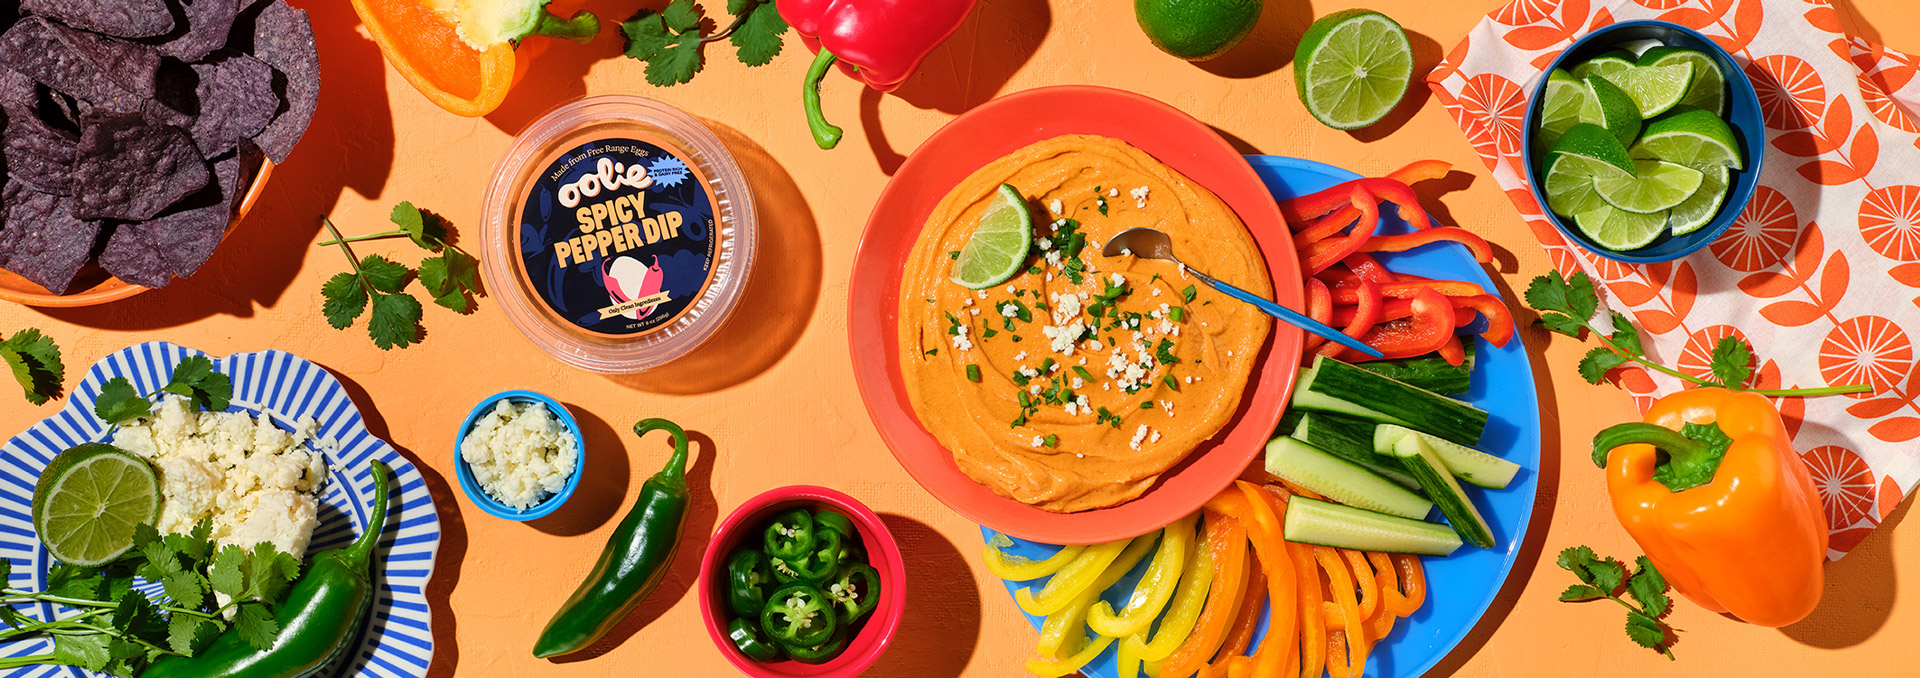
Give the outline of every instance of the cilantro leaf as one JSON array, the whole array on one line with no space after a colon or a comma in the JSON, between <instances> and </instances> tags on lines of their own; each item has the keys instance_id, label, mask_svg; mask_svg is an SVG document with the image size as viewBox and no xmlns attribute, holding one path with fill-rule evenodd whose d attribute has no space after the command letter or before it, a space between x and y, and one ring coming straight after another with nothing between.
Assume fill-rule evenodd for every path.
<instances>
[{"instance_id":1,"label":"cilantro leaf","mask_svg":"<svg viewBox=\"0 0 1920 678\"><path fill-rule=\"evenodd\" d=\"M1607 598L1607 594L1596 587L1582 584L1573 584L1560 594L1559 600L1563 602L1583 602Z\"/></svg>"},{"instance_id":2,"label":"cilantro leaf","mask_svg":"<svg viewBox=\"0 0 1920 678\"><path fill-rule=\"evenodd\" d=\"M1729 388L1741 388L1752 375L1753 354L1749 345L1735 336L1727 336L1718 341L1713 349L1710 365L1714 380Z\"/></svg>"},{"instance_id":3,"label":"cilantro leaf","mask_svg":"<svg viewBox=\"0 0 1920 678\"><path fill-rule=\"evenodd\" d=\"M169 622L167 644L174 652L182 654L192 654L205 631L217 632L217 627L212 621L192 615L184 614L173 614Z\"/></svg>"},{"instance_id":4,"label":"cilantro leaf","mask_svg":"<svg viewBox=\"0 0 1920 678\"><path fill-rule=\"evenodd\" d=\"M191 398L203 411L224 411L230 403L232 392L231 378L214 370L212 361L204 355L188 356L176 365L168 383L159 390Z\"/></svg>"},{"instance_id":5,"label":"cilantro leaf","mask_svg":"<svg viewBox=\"0 0 1920 678\"><path fill-rule=\"evenodd\" d=\"M237 612L233 620L233 628L247 644L257 650L264 651L270 649L280 630L279 624L264 605L254 604L243 604L237 607Z\"/></svg>"},{"instance_id":6,"label":"cilantro leaf","mask_svg":"<svg viewBox=\"0 0 1920 678\"><path fill-rule=\"evenodd\" d=\"M233 598L239 598L245 595L247 585L245 567L247 552L238 546L229 545L219 550L214 556L209 573L209 581L215 591Z\"/></svg>"},{"instance_id":7,"label":"cilantro leaf","mask_svg":"<svg viewBox=\"0 0 1920 678\"><path fill-rule=\"evenodd\" d=\"M1650 616L1657 618L1665 615L1671 606L1671 601L1666 594L1667 584L1663 577L1647 557L1643 555L1636 560L1637 571L1629 578L1627 592Z\"/></svg>"},{"instance_id":8,"label":"cilantro leaf","mask_svg":"<svg viewBox=\"0 0 1920 678\"><path fill-rule=\"evenodd\" d=\"M783 38L789 26L778 12L773 2L752 0L729 0L728 13L741 18L729 40L736 49L739 60L746 65L754 67L765 65L780 54L784 45Z\"/></svg>"},{"instance_id":9,"label":"cilantro leaf","mask_svg":"<svg viewBox=\"0 0 1920 678\"><path fill-rule=\"evenodd\" d=\"M4 623L8 628L20 628L23 624L34 623L34 620L27 618L11 606L0 606L0 623Z\"/></svg>"},{"instance_id":10,"label":"cilantro leaf","mask_svg":"<svg viewBox=\"0 0 1920 678\"><path fill-rule=\"evenodd\" d=\"M342 272L333 276L322 286L323 304L323 312L330 326L336 329L344 329L360 316L368 302L367 294L358 277L350 272Z\"/></svg>"},{"instance_id":11,"label":"cilantro leaf","mask_svg":"<svg viewBox=\"0 0 1920 678\"><path fill-rule=\"evenodd\" d=\"M646 79L651 84L664 87L688 82L703 66L699 25L702 18L690 0L675 0L662 11L643 9L621 25L621 32L626 38L625 55L646 62Z\"/></svg>"},{"instance_id":12,"label":"cilantro leaf","mask_svg":"<svg viewBox=\"0 0 1920 678\"><path fill-rule=\"evenodd\" d=\"M1629 361L1606 347L1593 347L1583 358L1578 365L1579 374L1589 383L1597 385L1604 382L1607 372Z\"/></svg>"},{"instance_id":13,"label":"cilantro leaf","mask_svg":"<svg viewBox=\"0 0 1920 678\"><path fill-rule=\"evenodd\" d=\"M1598 309L1598 295L1592 282L1584 272L1578 272L1570 279L1564 278L1557 270L1533 279L1524 294L1526 303L1540 313L1540 323L1552 331L1578 338L1580 328L1584 327Z\"/></svg>"},{"instance_id":14,"label":"cilantro leaf","mask_svg":"<svg viewBox=\"0 0 1920 678\"><path fill-rule=\"evenodd\" d=\"M12 570L12 563L10 559L0 558L0 584L5 584L10 577ZM0 606L0 608L10 609L10 607L4 606Z\"/></svg>"},{"instance_id":15,"label":"cilantro leaf","mask_svg":"<svg viewBox=\"0 0 1920 678\"><path fill-rule=\"evenodd\" d=\"M152 416L151 404L133 386L125 377L114 377L103 384L94 404L94 412L101 421L115 425L136 419Z\"/></svg>"},{"instance_id":16,"label":"cilantro leaf","mask_svg":"<svg viewBox=\"0 0 1920 678\"><path fill-rule=\"evenodd\" d=\"M399 227L415 244L424 249L437 252L446 245L448 233L445 222L437 215L417 208L409 201L402 201L394 206L390 213L390 220Z\"/></svg>"},{"instance_id":17,"label":"cilantro leaf","mask_svg":"<svg viewBox=\"0 0 1920 678\"><path fill-rule=\"evenodd\" d=\"M404 348L419 340L424 331L420 323L422 316L422 306L413 296L405 294L382 294L374 297L367 331L377 347L386 350L396 347Z\"/></svg>"},{"instance_id":18,"label":"cilantro leaf","mask_svg":"<svg viewBox=\"0 0 1920 678\"><path fill-rule=\"evenodd\" d=\"M1609 558L1595 560L1588 568L1592 576L1592 585L1601 590L1610 594L1619 588L1625 577L1625 570L1623 564Z\"/></svg>"},{"instance_id":19,"label":"cilantro leaf","mask_svg":"<svg viewBox=\"0 0 1920 678\"><path fill-rule=\"evenodd\" d=\"M48 569L48 583L46 592L53 595L72 598L98 598L105 583L104 573L96 568L81 567L62 563L58 563Z\"/></svg>"},{"instance_id":20,"label":"cilantro leaf","mask_svg":"<svg viewBox=\"0 0 1920 678\"><path fill-rule=\"evenodd\" d=\"M102 672L113 658L108 649L110 635L74 635L64 634L54 637L53 662L83 667L90 671Z\"/></svg>"},{"instance_id":21,"label":"cilantro leaf","mask_svg":"<svg viewBox=\"0 0 1920 678\"><path fill-rule=\"evenodd\" d=\"M1616 311L1611 314L1615 330L1608 338L1613 345L1632 355L1645 355L1640 333L1636 326L1622 313Z\"/></svg>"},{"instance_id":22,"label":"cilantro leaf","mask_svg":"<svg viewBox=\"0 0 1920 678\"><path fill-rule=\"evenodd\" d=\"M410 271L408 268L379 255L369 255L360 262L361 271L367 283L374 291L389 294L399 293L406 285Z\"/></svg>"},{"instance_id":23,"label":"cilantro leaf","mask_svg":"<svg viewBox=\"0 0 1920 678\"><path fill-rule=\"evenodd\" d=\"M247 560L247 588L251 597L270 604L276 602L283 597L298 571L298 560L293 562L291 575L283 559L292 560L291 556L279 553L271 543L261 542L254 547Z\"/></svg>"},{"instance_id":24,"label":"cilantro leaf","mask_svg":"<svg viewBox=\"0 0 1920 678\"><path fill-rule=\"evenodd\" d=\"M59 393L64 379L64 366L60 349L51 338L44 335L37 329L27 327L0 343L0 357L10 368L16 380L24 389L26 399L34 405L44 404Z\"/></svg>"},{"instance_id":25,"label":"cilantro leaf","mask_svg":"<svg viewBox=\"0 0 1920 678\"><path fill-rule=\"evenodd\" d=\"M437 304L461 314L471 313L476 305L472 297L477 285L477 262L473 257L450 247L441 256L425 258L419 266L418 275L421 283Z\"/></svg>"},{"instance_id":26,"label":"cilantro leaf","mask_svg":"<svg viewBox=\"0 0 1920 678\"><path fill-rule=\"evenodd\" d=\"M1658 649L1664 642L1666 638L1665 629L1659 621L1639 612L1629 611L1627 615L1626 630L1629 637L1636 643L1643 647L1651 649Z\"/></svg>"},{"instance_id":27,"label":"cilantro leaf","mask_svg":"<svg viewBox=\"0 0 1920 678\"><path fill-rule=\"evenodd\" d=\"M1566 548L1560 552L1555 563L1560 567L1574 573L1581 581L1591 584L1593 580L1589 570L1591 564L1599 560L1594 552L1587 546L1580 546Z\"/></svg>"},{"instance_id":28,"label":"cilantro leaf","mask_svg":"<svg viewBox=\"0 0 1920 678\"><path fill-rule=\"evenodd\" d=\"M143 640L156 645L166 644L168 640L167 619L163 617L155 604L145 596L136 594L122 596L110 615L112 626L129 637Z\"/></svg>"}]
</instances>

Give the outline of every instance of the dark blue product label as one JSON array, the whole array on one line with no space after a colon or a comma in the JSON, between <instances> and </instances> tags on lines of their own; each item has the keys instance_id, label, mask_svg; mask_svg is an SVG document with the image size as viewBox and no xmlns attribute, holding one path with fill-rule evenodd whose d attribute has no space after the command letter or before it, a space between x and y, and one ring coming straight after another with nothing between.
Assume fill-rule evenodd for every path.
<instances>
[{"instance_id":1,"label":"dark blue product label","mask_svg":"<svg viewBox=\"0 0 1920 678\"><path fill-rule=\"evenodd\" d=\"M676 154L656 144L632 139L610 138L586 142L555 158L529 188L519 227L520 248L530 285L557 315L594 334L625 336L645 333L668 325L688 311L712 278L716 256L714 201L705 182Z\"/></svg>"}]
</instances>

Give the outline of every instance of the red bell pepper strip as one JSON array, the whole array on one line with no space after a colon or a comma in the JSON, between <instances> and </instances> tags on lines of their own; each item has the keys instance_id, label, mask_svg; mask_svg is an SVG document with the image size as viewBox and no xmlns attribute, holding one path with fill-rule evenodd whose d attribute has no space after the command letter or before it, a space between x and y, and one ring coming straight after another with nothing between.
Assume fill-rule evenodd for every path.
<instances>
[{"instance_id":1,"label":"red bell pepper strip","mask_svg":"<svg viewBox=\"0 0 1920 678\"><path fill-rule=\"evenodd\" d=\"M807 73L803 96L810 129L819 148L832 149L841 138L842 130L826 121L820 109L819 88L828 67L838 62L842 71L882 93L897 88L939 44L953 34L975 6L978 0L777 0L778 13L817 55Z\"/></svg>"},{"instance_id":2,"label":"red bell pepper strip","mask_svg":"<svg viewBox=\"0 0 1920 678\"><path fill-rule=\"evenodd\" d=\"M1412 296L1410 306L1412 312L1410 316L1376 325L1361 340L1383 354L1383 358L1373 358L1349 349L1343 350L1337 358L1350 362L1413 357L1436 351L1454 336L1455 313L1446 296L1429 288L1424 288Z\"/></svg>"},{"instance_id":3,"label":"red bell pepper strip","mask_svg":"<svg viewBox=\"0 0 1920 678\"><path fill-rule=\"evenodd\" d=\"M1299 228L1293 238L1296 249L1304 250L1311 245L1334 235L1353 223L1362 213L1350 203L1333 212L1313 219Z\"/></svg>"},{"instance_id":4,"label":"red bell pepper strip","mask_svg":"<svg viewBox=\"0 0 1920 678\"><path fill-rule=\"evenodd\" d=\"M1308 276L1317 273L1360 250L1373 237L1379 221L1378 204L1373 195L1360 186L1350 189L1350 203L1360 210L1360 217L1348 234L1337 238L1329 238L1312 244L1305 252L1304 267Z\"/></svg>"},{"instance_id":5,"label":"red bell pepper strip","mask_svg":"<svg viewBox=\"0 0 1920 678\"><path fill-rule=\"evenodd\" d=\"M1433 222L1409 186L1405 183L1393 179L1382 178L1378 179L1362 179L1363 185L1377 200L1394 204L1399 208L1399 214L1413 229L1418 230L1430 228Z\"/></svg>"},{"instance_id":6,"label":"red bell pepper strip","mask_svg":"<svg viewBox=\"0 0 1920 678\"><path fill-rule=\"evenodd\" d=\"M1489 243L1479 235L1458 227L1441 227L1415 231L1410 233L1375 237L1361 249L1366 252L1400 252L1436 242L1449 241L1460 243L1466 247L1479 263L1491 263L1493 256Z\"/></svg>"},{"instance_id":7,"label":"red bell pepper strip","mask_svg":"<svg viewBox=\"0 0 1920 678\"><path fill-rule=\"evenodd\" d=\"M1437 354L1453 366L1461 365L1465 359L1464 346L1459 336L1455 335L1437 350Z\"/></svg>"},{"instance_id":8,"label":"red bell pepper strip","mask_svg":"<svg viewBox=\"0 0 1920 678\"><path fill-rule=\"evenodd\" d=\"M1428 216L1407 184L1390 178L1363 178L1345 182L1315 193L1290 199L1279 203L1283 215L1290 224L1303 224L1310 220L1332 213L1345 204L1351 203L1351 192L1354 187L1363 188L1378 201L1390 202L1400 207L1403 216L1415 229L1426 228L1432 224Z\"/></svg>"},{"instance_id":9,"label":"red bell pepper strip","mask_svg":"<svg viewBox=\"0 0 1920 678\"><path fill-rule=\"evenodd\" d=\"M1460 297L1486 295L1486 291L1477 284L1463 281L1431 280L1403 280L1382 284L1380 286L1382 295L1391 299L1411 299L1422 289L1431 289L1447 297ZM1335 304L1357 304L1359 299L1356 282L1352 284L1330 285L1330 293Z\"/></svg>"},{"instance_id":10,"label":"red bell pepper strip","mask_svg":"<svg viewBox=\"0 0 1920 678\"><path fill-rule=\"evenodd\" d=\"M1308 277L1307 282L1307 313L1309 318L1327 326L1331 321L1333 308L1330 293L1325 283L1316 278ZM1327 340L1314 334L1306 333L1304 338L1303 353L1312 351Z\"/></svg>"},{"instance_id":11,"label":"red bell pepper strip","mask_svg":"<svg viewBox=\"0 0 1920 678\"><path fill-rule=\"evenodd\" d=\"M1388 174L1388 178L1410 185L1422 181L1443 178L1452 168L1451 163L1435 159L1414 161Z\"/></svg>"},{"instance_id":12,"label":"red bell pepper strip","mask_svg":"<svg viewBox=\"0 0 1920 678\"><path fill-rule=\"evenodd\" d=\"M1487 321L1488 327L1480 335L1496 347L1504 347L1513 336L1515 331L1515 325L1509 309L1502 300L1491 295L1472 295L1474 296L1451 297L1450 301L1455 308L1458 315L1465 316L1470 319L1471 314L1462 311L1476 312Z\"/></svg>"},{"instance_id":13,"label":"red bell pepper strip","mask_svg":"<svg viewBox=\"0 0 1920 678\"><path fill-rule=\"evenodd\" d=\"M1397 281L1396 274L1387 269L1369 254L1363 252L1353 254L1343 260L1347 267L1355 273L1358 277L1378 283L1389 283Z\"/></svg>"},{"instance_id":14,"label":"red bell pepper strip","mask_svg":"<svg viewBox=\"0 0 1920 678\"><path fill-rule=\"evenodd\" d=\"M1413 314L1411 299L1386 299L1384 303L1377 323L1409 317ZM1358 305L1342 305L1333 307L1331 319L1327 324L1333 327L1343 327L1351 323L1356 316ZM1471 325L1478 316L1472 312L1462 312L1461 304L1455 303L1455 329Z\"/></svg>"},{"instance_id":15,"label":"red bell pepper strip","mask_svg":"<svg viewBox=\"0 0 1920 678\"><path fill-rule=\"evenodd\" d=\"M1361 277L1358 293L1359 300L1352 318L1342 326L1345 335L1359 339L1365 337L1380 320L1385 301L1379 292L1379 285L1373 281ZM1318 353L1332 357L1346 348L1340 344L1329 342L1319 348Z\"/></svg>"}]
</instances>

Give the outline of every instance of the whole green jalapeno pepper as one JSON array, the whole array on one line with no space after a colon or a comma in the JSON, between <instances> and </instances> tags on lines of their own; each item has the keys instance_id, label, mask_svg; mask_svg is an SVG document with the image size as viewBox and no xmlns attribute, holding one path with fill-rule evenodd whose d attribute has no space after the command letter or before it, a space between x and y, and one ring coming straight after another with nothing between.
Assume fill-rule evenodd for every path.
<instances>
[{"instance_id":1,"label":"whole green jalapeno pepper","mask_svg":"<svg viewBox=\"0 0 1920 678\"><path fill-rule=\"evenodd\" d=\"M666 430L673 438L674 450L663 470L644 481L635 504L614 531L593 570L549 622L534 645L534 656L542 658L568 654L590 647L634 610L664 579L675 554L690 504L690 494L684 478L689 446L684 430L672 422L658 418L639 421L633 428L638 437L655 430Z\"/></svg>"},{"instance_id":2,"label":"whole green jalapeno pepper","mask_svg":"<svg viewBox=\"0 0 1920 678\"><path fill-rule=\"evenodd\" d=\"M729 608L736 614L746 616L757 616L766 603L769 588L774 582L774 577L765 554L752 549L737 549L727 561L728 600Z\"/></svg>"},{"instance_id":3,"label":"whole green jalapeno pepper","mask_svg":"<svg viewBox=\"0 0 1920 678\"><path fill-rule=\"evenodd\" d=\"M763 536L768 555L774 558L791 562L802 559L812 548L817 537L815 525L810 514L805 509L791 509L778 514L766 528Z\"/></svg>"},{"instance_id":4,"label":"whole green jalapeno pepper","mask_svg":"<svg viewBox=\"0 0 1920 678\"><path fill-rule=\"evenodd\" d=\"M204 650L192 657L165 655L140 674L144 678L303 678L314 675L351 650L373 605L376 590L369 570L389 513L390 467L378 460L373 460L373 503L364 533L349 546L316 554L305 575L295 582L273 614L281 630L269 649L259 651L242 639L235 629L229 628Z\"/></svg>"}]
</instances>

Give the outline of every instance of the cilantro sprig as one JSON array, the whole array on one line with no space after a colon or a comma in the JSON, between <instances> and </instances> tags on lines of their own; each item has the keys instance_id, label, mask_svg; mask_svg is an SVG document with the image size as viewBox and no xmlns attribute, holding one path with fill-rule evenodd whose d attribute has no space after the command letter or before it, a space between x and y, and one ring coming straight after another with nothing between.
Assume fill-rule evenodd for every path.
<instances>
[{"instance_id":1,"label":"cilantro sprig","mask_svg":"<svg viewBox=\"0 0 1920 678\"><path fill-rule=\"evenodd\" d=\"M223 411L229 406L232 395L232 384L229 377L214 370L212 361L204 355L187 356L176 364L168 382L155 391L142 395L126 377L115 377L105 382L94 402L94 411L101 421L113 425L152 416L152 398L163 393L171 393L188 399L203 411Z\"/></svg>"},{"instance_id":2,"label":"cilantro sprig","mask_svg":"<svg viewBox=\"0 0 1920 678\"><path fill-rule=\"evenodd\" d=\"M1643 647L1659 651L1671 660L1675 659L1670 647L1675 637L1672 627L1661 619L1671 611L1671 601L1667 594L1668 584L1647 556L1639 556L1632 570L1614 559L1597 556L1587 545L1566 548L1558 554L1557 565L1575 574L1582 583L1569 586L1558 598L1563 602L1586 602L1604 599L1612 600L1627 608L1626 633L1635 643Z\"/></svg>"},{"instance_id":3,"label":"cilantro sprig","mask_svg":"<svg viewBox=\"0 0 1920 678\"><path fill-rule=\"evenodd\" d=\"M394 230L344 238L329 219L321 218L332 238L318 245L340 247L353 271L338 273L322 284L323 312L330 326L340 330L350 326L364 313L368 315L367 327L369 336L380 349L404 348L423 339L423 306L406 288L416 278L435 304L464 315L473 312L479 292L477 259L454 244L445 220L406 201L394 206L389 219L398 227ZM404 237L429 253L414 270L378 254L355 257L349 243Z\"/></svg>"},{"instance_id":4,"label":"cilantro sprig","mask_svg":"<svg viewBox=\"0 0 1920 678\"><path fill-rule=\"evenodd\" d=\"M1696 385L1747 391L1766 396L1787 396L1808 397L1869 392L1874 389L1869 385L1842 385L1811 388L1762 389L1746 386L1753 374L1754 352L1747 342L1735 336L1721 337L1711 352L1708 377L1695 376L1655 362L1646 355L1639 331L1623 313L1609 310L1602 316L1603 306L1595 283L1583 272L1577 272L1570 278L1563 277L1557 270L1532 280L1524 295L1527 304L1540 314L1536 323L1551 331L1578 339L1587 331L1603 345L1588 351L1577 367L1582 378L1595 385L1603 383L1608 372L1631 362Z\"/></svg>"},{"instance_id":5,"label":"cilantro sprig","mask_svg":"<svg viewBox=\"0 0 1920 678\"><path fill-rule=\"evenodd\" d=\"M734 18L726 28L710 35L703 35L707 21L693 0L674 0L661 10L643 9L621 25L621 33L626 39L625 55L646 63L646 80L657 87L688 83L704 66L703 45L727 38L735 48L737 59L751 67L766 65L782 51L784 35L789 27L779 14L772 0L727 0L727 13Z\"/></svg>"},{"instance_id":6,"label":"cilantro sprig","mask_svg":"<svg viewBox=\"0 0 1920 678\"><path fill-rule=\"evenodd\" d=\"M112 562L95 568L58 564L51 566L45 591L0 588L0 641L36 636L52 637L54 649L45 654L0 658L0 670L43 664L69 665L119 676L136 676L153 661L167 655L190 657L230 627L254 649L268 650L281 630L272 615L302 571L300 560L265 543L246 549L231 545L217 548L211 537L211 521L203 520L187 534L160 535L150 524L136 526L133 551ZM38 621L21 613L15 605L52 603L75 611L54 621ZM160 583L166 597L159 603L133 587L135 576ZM14 563L0 558L0 582L5 582ZM220 603L215 593L225 595L228 602Z\"/></svg>"},{"instance_id":7,"label":"cilantro sprig","mask_svg":"<svg viewBox=\"0 0 1920 678\"><path fill-rule=\"evenodd\" d=\"M24 390L26 400L35 405L44 404L60 393L64 379L64 366L60 349L53 340L34 328L25 328L0 342L0 358L9 368L14 378Z\"/></svg>"}]
</instances>

